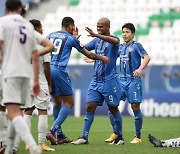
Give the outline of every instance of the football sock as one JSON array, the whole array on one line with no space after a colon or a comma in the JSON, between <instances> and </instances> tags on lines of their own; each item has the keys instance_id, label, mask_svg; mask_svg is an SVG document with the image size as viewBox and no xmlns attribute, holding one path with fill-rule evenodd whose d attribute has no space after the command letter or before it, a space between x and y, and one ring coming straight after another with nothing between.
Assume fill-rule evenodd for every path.
<instances>
[{"instance_id":1,"label":"football sock","mask_svg":"<svg viewBox=\"0 0 180 154\"><path fill-rule=\"evenodd\" d=\"M88 140L88 136L91 125L94 119L94 112L86 112L86 114L84 120L84 124L83 128L82 137L83 139Z\"/></svg>"},{"instance_id":2,"label":"football sock","mask_svg":"<svg viewBox=\"0 0 180 154\"><path fill-rule=\"evenodd\" d=\"M71 108L65 105L61 108L61 109L58 115L58 116L50 130L50 132L54 135L57 130L57 129L61 128L61 126L62 124L69 114L71 110Z\"/></svg>"},{"instance_id":3,"label":"football sock","mask_svg":"<svg viewBox=\"0 0 180 154\"><path fill-rule=\"evenodd\" d=\"M134 120L136 132L136 136L139 138L141 138L141 132L143 120L141 110L139 109L137 110L133 110L134 114Z\"/></svg>"},{"instance_id":4,"label":"football sock","mask_svg":"<svg viewBox=\"0 0 180 154\"><path fill-rule=\"evenodd\" d=\"M7 121L6 113L4 111L0 111L0 140L1 146L2 146L6 145L7 137L7 124L8 126Z\"/></svg>"},{"instance_id":5,"label":"football sock","mask_svg":"<svg viewBox=\"0 0 180 154\"><path fill-rule=\"evenodd\" d=\"M31 129L31 123L32 115L30 115L24 114L23 119L24 117L24 120L30 129Z\"/></svg>"},{"instance_id":6,"label":"football sock","mask_svg":"<svg viewBox=\"0 0 180 154\"><path fill-rule=\"evenodd\" d=\"M60 140L65 138L65 134L64 136L61 126L57 129L57 140Z\"/></svg>"},{"instance_id":7,"label":"football sock","mask_svg":"<svg viewBox=\"0 0 180 154\"><path fill-rule=\"evenodd\" d=\"M115 122L114 117L110 111L108 111L108 113L109 119L113 129L113 133L116 134L117 134L117 130Z\"/></svg>"},{"instance_id":8,"label":"football sock","mask_svg":"<svg viewBox=\"0 0 180 154\"><path fill-rule=\"evenodd\" d=\"M15 137L13 149L18 150L19 144L21 139L20 138L18 134L17 133Z\"/></svg>"},{"instance_id":9,"label":"football sock","mask_svg":"<svg viewBox=\"0 0 180 154\"><path fill-rule=\"evenodd\" d=\"M61 106L53 106L53 116L55 121L56 119L57 118L61 108Z\"/></svg>"},{"instance_id":10,"label":"football sock","mask_svg":"<svg viewBox=\"0 0 180 154\"><path fill-rule=\"evenodd\" d=\"M8 124L8 128L7 132L8 136L6 149L5 150L5 154L9 154L12 153L13 149L14 142L16 134L15 128L14 127L11 121L9 121Z\"/></svg>"},{"instance_id":11,"label":"football sock","mask_svg":"<svg viewBox=\"0 0 180 154\"><path fill-rule=\"evenodd\" d=\"M29 148L36 146L36 143L30 131L30 130L24 120L22 116L17 116L12 120L12 124L14 127L16 132Z\"/></svg>"},{"instance_id":12,"label":"football sock","mask_svg":"<svg viewBox=\"0 0 180 154\"><path fill-rule=\"evenodd\" d=\"M39 115L38 126L38 144L44 144L46 139L46 135L48 127L48 115Z\"/></svg>"},{"instance_id":13,"label":"football sock","mask_svg":"<svg viewBox=\"0 0 180 154\"><path fill-rule=\"evenodd\" d=\"M116 126L117 132L117 139L118 139L122 140L123 139L122 130L122 117L120 112L119 111L114 114L111 115L113 115Z\"/></svg>"},{"instance_id":14,"label":"football sock","mask_svg":"<svg viewBox=\"0 0 180 154\"><path fill-rule=\"evenodd\" d=\"M29 129L31 129L31 120L32 116L30 115L24 114L23 117L24 120L27 125L28 125ZM21 140L19 135L17 133L15 137L14 145L13 149L16 149L17 150L19 146L20 140Z\"/></svg>"}]
</instances>

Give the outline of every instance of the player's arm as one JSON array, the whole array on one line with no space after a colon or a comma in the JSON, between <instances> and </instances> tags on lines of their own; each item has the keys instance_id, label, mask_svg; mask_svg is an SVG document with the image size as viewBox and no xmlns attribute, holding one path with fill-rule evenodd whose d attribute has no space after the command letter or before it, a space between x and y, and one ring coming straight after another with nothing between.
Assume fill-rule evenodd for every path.
<instances>
[{"instance_id":1,"label":"player's arm","mask_svg":"<svg viewBox=\"0 0 180 154\"><path fill-rule=\"evenodd\" d=\"M49 91L52 89L50 89L51 85L51 77L50 66L50 62L44 62L43 66L44 64L44 72L48 83Z\"/></svg>"},{"instance_id":2,"label":"player's arm","mask_svg":"<svg viewBox=\"0 0 180 154\"><path fill-rule=\"evenodd\" d=\"M40 45L44 47L45 48L40 49L38 52L39 55L41 56L46 54L54 50L54 46L52 42L46 38L43 38L40 43Z\"/></svg>"},{"instance_id":3,"label":"player's arm","mask_svg":"<svg viewBox=\"0 0 180 154\"><path fill-rule=\"evenodd\" d=\"M33 72L34 77L33 80L34 78L33 88L33 92L36 97L38 95L40 91L39 80L39 57L38 52L39 51L35 50L33 51L32 52L32 58L33 70L34 74Z\"/></svg>"},{"instance_id":4,"label":"player's arm","mask_svg":"<svg viewBox=\"0 0 180 154\"><path fill-rule=\"evenodd\" d=\"M4 41L0 40L0 64L2 64L3 57L2 56L2 50L3 42Z\"/></svg>"},{"instance_id":5,"label":"player's arm","mask_svg":"<svg viewBox=\"0 0 180 154\"><path fill-rule=\"evenodd\" d=\"M89 51L85 48L84 49L82 52L82 54L83 54L87 57L94 60L100 60L104 62L105 63L109 63L109 58L105 56L101 56Z\"/></svg>"},{"instance_id":6,"label":"player's arm","mask_svg":"<svg viewBox=\"0 0 180 154\"><path fill-rule=\"evenodd\" d=\"M144 54L143 60L139 68L133 72L133 73L135 77L139 77L141 74L144 68L147 66L151 59L150 58L148 54L146 54L145 56Z\"/></svg>"},{"instance_id":7,"label":"player's arm","mask_svg":"<svg viewBox=\"0 0 180 154\"><path fill-rule=\"evenodd\" d=\"M89 34L89 36L93 37L97 37L105 41L117 46L118 45L120 44L120 40L114 37L110 36L109 36L98 34L92 31L89 27L85 27L85 29Z\"/></svg>"},{"instance_id":8,"label":"player's arm","mask_svg":"<svg viewBox=\"0 0 180 154\"><path fill-rule=\"evenodd\" d=\"M84 61L87 63L93 63L95 61L91 59L86 57L85 55L84 57Z\"/></svg>"}]
</instances>

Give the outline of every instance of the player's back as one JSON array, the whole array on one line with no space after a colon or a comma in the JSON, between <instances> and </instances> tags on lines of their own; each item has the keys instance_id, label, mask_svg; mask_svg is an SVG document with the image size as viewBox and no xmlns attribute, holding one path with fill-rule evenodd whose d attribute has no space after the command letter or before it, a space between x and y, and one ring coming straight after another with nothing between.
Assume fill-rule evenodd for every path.
<instances>
[{"instance_id":1,"label":"player's back","mask_svg":"<svg viewBox=\"0 0 180 154\"><path fill-rule=\"evenodd\" d=\"M3 77L19 77L17 76L26 77L30 77L30 73L31 73L30 69L31 65L30 66L31 56L32 50L35 50L36 48L35 40L34 35L34 29L30 23L21 16L17 14L13 15L8 15L0 19L0 28L2 31L0 38L4 42L3 45L3 63L2 67L3 73Z\"/></svg>"},{"instance_id":2,"label":"player's back","mask_svg":"<svg viewBox=\"0 0 180 154\"><path fill-rule=\"evenodd\" d=\"M65 68L66 68L67 65L69 60L72 49L72 47L74 47L79 51L80 51L84 48L82 47L81 47L79 42L74 36L67 32L63 31L56 31L58 32L54 32L48 35L48 39L50 39L53 43L55 47L54 51L51 54L51 67L55 67L60 68L58 67Z\"/></svg>"}]
</instances>

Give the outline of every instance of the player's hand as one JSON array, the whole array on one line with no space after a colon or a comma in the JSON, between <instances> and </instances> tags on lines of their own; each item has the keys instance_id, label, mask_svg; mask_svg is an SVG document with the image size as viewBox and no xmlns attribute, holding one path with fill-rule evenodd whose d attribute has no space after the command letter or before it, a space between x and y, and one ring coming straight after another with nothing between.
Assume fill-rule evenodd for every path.
<instances>
[{"instance_id":1,"label":"player's hand","mask_svg":"<svg viewBox=\"0 0 180 154\"><path fill-rule=\"evenodd\" d=\"M40 87L39 82L34 82L33 85L33 92L34 96L38 96L40 92Z\"/></svg>"},{"instance_id":2,"label":"player's hand","mask_svg":"<svg viewBox=\"0 0 180 154\"><path fill-rule=\"evenodd\" d=\"M93 63L94 61L94 60L89 58L85 56L84 59L85 62L88 63Z\"/></svg>"},{"instance_id":3,"label":"player's hand","mask_svg":"<svg viewBox=\"0 0 180 154\"><path fill-rule=\"evenodd\" d=\"M140 69L135 70L133 73L134 76L136 77L140 77L142 72L142 69L138 68Z\"/></svg>"},{"instance_id":4,"label":"player's hand","mask_svg":"<svg viewBox=\"0 0 180 154\"><path fill-rule=\"evenodd\" d=\"M77 38L78 39L81 35L78 34L79 30L76 26L75 29L73 31L73 36Z\"/></svg>"},{"instance_id":5,"label":"player's hand","mask_svg":"<svg viewBox=\"0 0 180 154\"><path fill-rule=\"evenodd\" d=\"M96 33L93 32L89 27L85 27L85 30L90 34L87 36L96 37Z\"/></svg>"},{"instance_id":6,"label":"player's hand","mask_svg":"<svg viewBox=\"0 0 180 154\"><path fill-rule=\"evenodd\" d=\"M102 61L107 64L108 64L110 60L109 59L107 56L102 56Z\"/></svg>"}]
</instances>

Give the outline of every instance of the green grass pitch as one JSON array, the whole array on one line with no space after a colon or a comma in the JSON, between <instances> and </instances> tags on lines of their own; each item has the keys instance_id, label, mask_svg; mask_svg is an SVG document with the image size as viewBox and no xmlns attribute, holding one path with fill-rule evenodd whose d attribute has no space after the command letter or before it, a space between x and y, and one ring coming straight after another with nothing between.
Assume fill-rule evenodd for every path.
<instances>
[{"instance_id":1,"label":"green grass pitch","mask_svg":"<svg viewBox=\"0 0 180 154\"><path fill-rule=\"evenodd\" d=\"M55 152L45 152L43 153L56 154L180 154L180 148L154 148L152 144L150 144L147 137L150 132L158 138L164 139L180 137L180 118L144 118L143 124L142 135L142 143L134 145L131 145L129 142L133 139L134 131L134 124L133 117L123 117L123 133L125 141L125 145L110 145L103 141L112 133L112 129L110 125L109 120L107 116L95 116L95 118L90 131L89 138L89 145L77 145L67 144L55 146L51 146L55 149ZM79 118L75 118L71 116L66 119L66 120L62 127L63 127L64 133L69 137L75 140L81 135L83 123L83 117ZM37 123L38 119L35 115L32 119L32 132L37 142ZM24 154L29 153L24 150L24 143L21 143L19 149L19 154ZM49 128L53 122L53 118L49 116L48 122L49 120ZM45 142L49 145L48 141Z\"/></svg>"}]
</instances>

